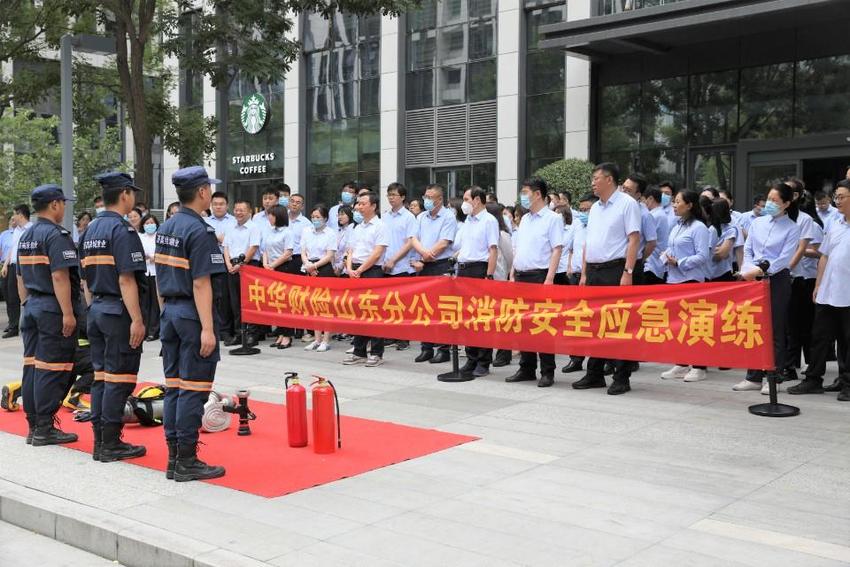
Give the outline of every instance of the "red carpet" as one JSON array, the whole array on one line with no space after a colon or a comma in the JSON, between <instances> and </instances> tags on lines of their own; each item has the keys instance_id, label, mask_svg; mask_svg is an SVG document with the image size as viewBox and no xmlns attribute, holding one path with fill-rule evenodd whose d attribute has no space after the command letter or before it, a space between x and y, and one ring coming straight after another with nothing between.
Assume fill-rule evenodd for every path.
<instances>
[{"instance_id":1,"label":"red carpet","mask_svg":"<svg viewBox=\"0 0 850 567\"><path fill-rule=\"evenodd\" d=\"M334 481L473 441L474 437L359 418L342 416L342 448L329 455L316 455L312 448L312 430L309 434L310 446L296 449L288 446L286 431L286 406L251 400L250 405L258 419L251 422L252 436L237 437L238 420L235 415L229 429L223 432L201 435L200 457L207 462L225 466L228 474L210 483L266 497L275 497ZM167 454L162 427L147 428L136 425L127 425L124 435L126 441L147 446L147 456L126 462L162 471L166 469ZM81 440L67 447L90 453L93 446L90 424L74 422L68 410L60 409L61 429L79 434ZM27 430L23 412L0 411L0 430L23 436ZM312 418L308 411L308 424L312 424Z\"/></svg>"}]
</instances>

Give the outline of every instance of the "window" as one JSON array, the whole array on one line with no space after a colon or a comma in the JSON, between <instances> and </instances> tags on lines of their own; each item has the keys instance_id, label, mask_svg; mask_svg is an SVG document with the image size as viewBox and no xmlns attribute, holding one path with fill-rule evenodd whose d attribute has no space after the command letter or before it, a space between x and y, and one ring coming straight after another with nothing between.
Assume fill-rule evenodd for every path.
<instances>
[{"instance_id":1,"label":"window","mask_svg":"<svg viewBox=\"0 0 850 567\"><path fill-rule=\"evenodd\" d=\"M318 202L335 203L341 183L350 180L377 182L380 163L380 16L359 17L336 13L329 21L316 14L306 15L304 39L306 72L308 85L307 166L308 200L312 203Z\"/></svg>"},{"instance_id":2,"label":"window","mask_svg":"<svg viewBox=\"0 0 850 567\"><path fill-rule=\"evenodd\" d=\"M564 53L559 50L539 50L538 45L540 37L539 26L566 21L566 4L561 4L532 10L526 12L527 49L525 82L526 100L526 141L526 175L532 175L538 168L564 158L565 105L564 93L565 89L565 69L566 61Z\"/></svg>"},{"instance_id":3,"label":"window","mask_svg":"<svg viewBox=\"0 0 850 567\"><path fill-rule=\"evenodd\" d=\"M797 62L796 134L801 135L850 129L850 55L841 55Z\"/></svg>"},{"instance_id":4,"label":"window","mask_svg":"<svg viewBox=\"0 0 850 567\"><path fill-rule=\"evenodd\" d=\"M690 122L689 126L690 142L697 144L714 144L730 142L737 140L738 96L738 70L691 75L690 93Z\"/></svg>"},{"instance_id":5,"label":"window","mask_svg":"<svg viewBox=\"0 0 850 567\"><path fill-rule=\"evenodd\" d=\"M496 99L496 67L496 12L494 0L423 0L419 8L407 14L407 67L406 85L408 110Z\"/></svg>"},{"instance_id":6,"label":"window","mask_svg":"<svg viewBox=\"0 0 850 567\"><path fill-rule=\"evenodd\" d=\"M792 136L794 67L791 62L760 67L741 69L740 98L739 138L780 138Z\"/></svg>"}]
</instances>

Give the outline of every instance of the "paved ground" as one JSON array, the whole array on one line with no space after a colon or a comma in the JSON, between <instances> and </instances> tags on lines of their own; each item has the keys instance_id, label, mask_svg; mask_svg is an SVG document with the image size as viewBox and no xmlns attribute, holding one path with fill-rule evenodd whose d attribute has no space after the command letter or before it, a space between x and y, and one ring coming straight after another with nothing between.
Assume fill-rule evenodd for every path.
<instances>
[{"instance_id":1,"label":"paved ground","mask_svg":"<svg viewBox=\"0 0 850 567\"><path fill-rule=\"evenodd\" d=\"M575 376L557 375L554 388L539 389L532 383L509 385L502 380L517 367L498 369L493 376L463 384L441 384L434 379L435 365L411 363L416 353L388 351L385 366L372 369L339 366L345 347L337 342L329 353L305 353L300 347L247 358L224 355L216 384L223 392L246 386L258 400L283 401L283 371L322 372L338 384L343 413L480 436L480 441L280 498L267 499L202 483L175 484L157 472L123 463L105 466L76 451L53 447L33 451L17 437L0 434L0 490L33 489L89 511L97 510L169 530L174 545L189 537L195 554L227 554L229 567L238 559L274 565L626 565L774 565L810 567L850 565L850 404L837 402L834 394L783 399L799 404L803 414L786 420L750 416L746 405L766 400L758 392L732 393L731 386L742 377L740 372L710 371L708 381L692 384L659 380L660 366L645 364L632 381L633 392L613 398L601 390L579 392L568 388ZM0 367L6 380L19 376L20 343L15 339L0 341ZM162 379L157 343L148 344L142 367L143 379ZM18 512L1 502L4 521Z\"/></svg>"},{"instance_id":2,"label":"paved ground","mask_svg":"<svg viewBox=\"0 0 850 567\"><path fill-rule=\"evenodd\" d=\"M4 522L0 522L0 565L7 565L49 567L121 567L116 563L86 552L69 545L61 543L49 538Z\"/></svg>"}]
</instances>

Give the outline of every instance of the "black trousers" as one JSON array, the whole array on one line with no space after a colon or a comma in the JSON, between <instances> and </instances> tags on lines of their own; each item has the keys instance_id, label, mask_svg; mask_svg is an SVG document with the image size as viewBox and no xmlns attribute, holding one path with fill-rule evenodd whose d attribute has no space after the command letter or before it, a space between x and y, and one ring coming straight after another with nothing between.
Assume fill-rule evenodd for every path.
<instances>
[{"instance_id":1,"label":"black trousers","mask_svg":"<svg viewBox=\"0 0 850 567\"><path fill-rule=\"evenodd\" d=\"M586 285L591 286L619 286L625 266L625 258L600 265L587 264ZM587 363L587 375L595 379L604 380L604 368L606 359L591 357ZM615 369L613 379L617 381L628 381L631 375L631 362L611 359Z\"/></svg>"},{"instance_id":2,"label":"black trousers","mask_svg":"<svg viewBox=\"0 0 850 567\"><path fill-rule=\"evenodd\" d=\"M521 370L531 373L536 372L539 357L541 375L553 376L555 371L555 355L550 353L543 353L521 352L519 366ZM514 277L516 282L527 283L536 283L541 284L546 280L547 270L536 270L538 271L520 272L515 271Z\"/></svg>"},{"instance_id":3,"label":"black trousers","mask_svg":"<svg viewBox=\"0 0 850 567\"><path fill-rule=\"evenodd\" d=\"M485 367L489 367L493 359L493 349L467 346L465 349L468 362ZM471 278L482 279L486 278L487 266L487 262L476 262L462 265L458 271L458 276Z\"/></svg>"},{"instance_id":4,"label":"black trousers","mask_svg":"<svg viewBox=\"0 0 850 567\"><path fill-rule=\"evenodd\" d=\"M811 363L811 348L812 330L815 313L815 307L812 297L816 279L807 279L800 277L794 277L791 284L791 297L789 309L786 366L800 368L803 357L807 363Z\"/></svg>"},{"instance_id":5,"label":"black trousers","mask_svg":"<svg viewBox=\"0 0 850 567\"><path fill-rule=\"evenodd\" d=\"M644 259L637 259L634 268L632 276L632 281L633 285L644 285L646 281L644 269Z\"/></svg>"},{"instance_id":6,"label":"black trousers","mask_svg":"<svg viewBox=\"0 0 850 567\"><path fill-rule=\"evenodd\" d=\"M573 273L572 275L568 275L566 272L562 274L556 274L554 282L557 285L578 285L580 281L581 275L580 273ZM579 356L570 355L571 361L575 361L583 363L585 357ZM563 275L564 277L560 282L558 276L560 276Z\"/></svg>"},{"instance_id":7,"label":"black trousers","mask_svg":"<svg viewBox=\"0 0 850 567\"><path fill-rule=\"evenodd\" d=\"M826 370L826 363L831 353L836 340L842 345L850 344L850 307L836 307L818 304L815 306L814 323L812 330L811 358L805 372L806 378L822 379ZM850 376L846 374L850 359L847 348L839 348L839 366L844 368L841 372L841 378L845 386L850 386Z\"/></svg>"},{"instance_id":8,"label":"black trousers","mask_svg":"<svg viewBox=\"0 0 850 567\"><path fill-rule=\"evenodd\" d=\"M140 299L141 308L147 336L159 337L160 309L157 295L156 276L145 276L147 285Z\"/></svg>"},{"instance_id":9,"label":"black trousers","mask_svg":"<svg viewBox=\"0 0 850 567\"><path fill-rule=\"evenodd\" d=\"M230 287L230 274L226 274L220 287L218 296L214 298L215 308L221 331L222 338L228 338L236 334L240 331L238 325L234 325L234 319L232 309Z\"/></svg>"},{"instance_id":10,"label":"black trousers","mask_svg":"<svg viewBox=\"0 0 850 567\"><path fill-rule=\"evenodd\" d=\"M354 356L366 357L368 347L370 343L369 354L383 358L384 350L384 339L357 335L353 338ZM365 279L370 278L382 278L384 274L381 266L373 266L361 274L361 278ZM359 268L359 264L353 264L352 266L355 270Z\"/></svg>"},{"instance_id":11,"label":"black trousers","mask_svg":"<svg viewBox=\"0 0 850 567\"><path fill-rule=\"evenodd\" d=\"M450 271L450 265L448 259L443 259L432 262L424 263L424 267L418 276L441 276ZM424 342L422 342L421 347L423 351L432 351L436 348L443 351L448 351L450 345L446 344L439 344Z\"/></svg>"},{"instance_id":12,"label":"black trousers","mask_svg":"<svg viewBox=\"0 0 850 567\"><path fill-rule=\"evenodd\" d=\"M787 367L787 337L788 315L791 293L791 280L790 273L787 269L769 277L770 283L773 341L774 352L776 369L780 370ZM747 379L756 382L761 382L761 374L749 371ZM751 369L755 371L764 369Z\"/></svg>"},{"instance_id":13,"label":"black trousers","mask_svg":"<svg viewBox=\"0 0 850 567\"><path fill-rule=\"evenodd\" d=\"M21 311L20 297L18 292L16 272L16 264L9 264L6 280L6 302L9 330L18 330Z\"/></svg>"},{"instance_id":14,"label":"black trousers","mask_svg":"<svg viewBox=\"0 0 850 567\"><path fill-rule=\"evenodd\" d=\"M241 329L241 294L240 273L227 273L227 299L229 306L230 320L232 325L233 333L239 333Z\"/></svg>"},{"instance_id":15,"label":"black trousers","mask_svg":"<svg viewBox=\"0 0 850 567\"><path fill-rule=\"evenodd\" d=\"M642 276L643 280L643 285L658 285L666 283L664 278L660 278L650 271L644 271Z\"/></svg>"}]
</instances>

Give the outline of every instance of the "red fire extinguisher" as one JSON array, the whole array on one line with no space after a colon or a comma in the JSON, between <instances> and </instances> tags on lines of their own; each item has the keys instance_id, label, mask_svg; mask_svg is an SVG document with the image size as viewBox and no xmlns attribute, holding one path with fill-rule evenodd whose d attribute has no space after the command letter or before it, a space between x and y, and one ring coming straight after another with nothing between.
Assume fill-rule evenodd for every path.
<instances>
[{"instance_id":1,"label":"red fire extinguisher","mask_svg":"<svg viewBox=\"0 0 850 567\"><path fill-rule=\"evenodd\" d=\"M312 407L314 452L318 454L327 454L335 452L335 436L337 446L341 449L341 439L339 405L336 391L332 383L323 377L314 375L317 379L312 385ZM334 416L336 412L336 423L334 423Z\"/></svg>"},{"instance_id":2,"label":"red fire extinguisher","mask_svg":"<svg viewBox=\"0 0 850 567\"><path fill-rule=\"evenodd\" d=\"M288 442L290 447L304 447L308 445L307 424L306 389L300 383L298 374L294 372L286 372L285 377Z\"/></svg>"}]
</instances>

